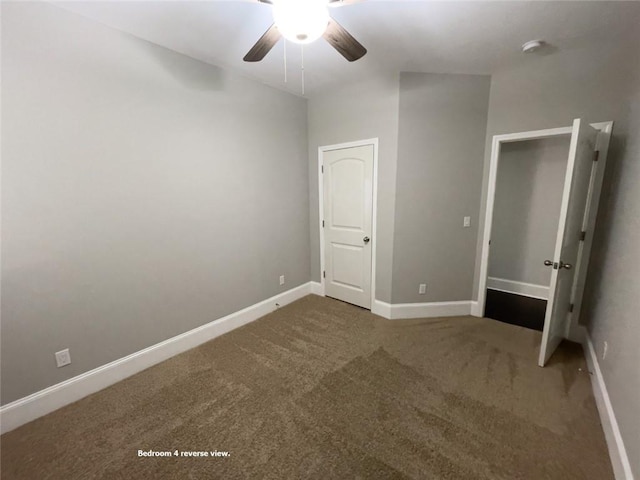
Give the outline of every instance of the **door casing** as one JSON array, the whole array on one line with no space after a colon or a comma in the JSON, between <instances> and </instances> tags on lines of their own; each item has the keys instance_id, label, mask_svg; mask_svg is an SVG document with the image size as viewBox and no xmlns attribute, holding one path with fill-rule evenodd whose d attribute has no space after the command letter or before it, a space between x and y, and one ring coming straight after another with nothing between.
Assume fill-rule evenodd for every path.
<instances>
[{"instance_id":1,"label":"door casing","mask_svg":"<svg viewBox=\"0 0 640 480\"><path fill-rule=\"evenodd\" d=\"M325 279L322 273L325 271L325 246L323 230L324 208L324 182L322 169L324 158L324 153L329 151L370 145L373 146L372 219L372 228L371 243L372 247L371 256L371 309L375 303L376 279L376 262L377 240L377 201L378 179L378 138L372 138L351 142L322 146L318 148L318 167L319 218L320 272L320 295L325 296Z\"/></svg>"}]
</instances>

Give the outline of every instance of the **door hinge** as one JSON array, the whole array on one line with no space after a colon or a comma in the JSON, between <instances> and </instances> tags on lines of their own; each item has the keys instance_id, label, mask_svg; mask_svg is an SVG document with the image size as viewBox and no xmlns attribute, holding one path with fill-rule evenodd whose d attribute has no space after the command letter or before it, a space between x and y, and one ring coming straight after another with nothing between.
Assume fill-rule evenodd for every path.
<instances>
[{"instance_id":1,"label":"door hinge","mask_svg":"<svg viewBox=\"0 0 640 480\"><path fill-rule=\"evenodd\" d=\"M321 173L324 173L324 166L321 166Z\"/></svg>"},{"instance_id":2,"label":"door hinge","mask_svg":"<svg viewBox=\"0 0 640 480\"><path fill-rule=\"evenodd\" d=\"M323 220L322 220L322 225L323 229L325 225L325 221Z\"/></svg>"},{"instance_id":3,"label":"door hinge","mask_svg":"<svg viewBox=\"0 0 640 480\"><path fill-rule=\"evenodd\" d=\"M572 302L569 306L569 312L573 312L574 308L574 304Z\"/></svg>"},{"instance_id":4,"label":"door hinge","mask_svg":"<svg viewBox=\"0 0 640 480\"><path fill-rule=\"evenodd\" d=\"M326 271L323 271L323 278L326 278Z\"/></svg>"},{"instance_id":5,"label":"door hinge","mask_svg":"<svg viewBox=\"0 0 640 480\"><path fill-rule=\"evenodd\" d=\"M594 152L593 161L596 162L599 160L599 150L594 150Z\"/></svg>"},{"instance_id":6,"label":"door hinge","mask_svg":"<svg viewBox=\"0 0 640 480\"><path fill-rule=\"evenodd\" d=\"M586 237L586 233L588 232L584 231L581 231L580 237L580 241L585 241Z\"/></svg>"}]
</instances>

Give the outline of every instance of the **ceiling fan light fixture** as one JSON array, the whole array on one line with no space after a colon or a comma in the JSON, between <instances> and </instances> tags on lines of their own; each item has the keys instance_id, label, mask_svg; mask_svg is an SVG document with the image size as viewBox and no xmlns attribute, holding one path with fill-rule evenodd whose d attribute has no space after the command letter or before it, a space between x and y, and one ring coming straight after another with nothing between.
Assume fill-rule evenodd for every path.
<instances>
[{"instance_id":1,"label":"ceiling fan light fixture","mask_svg":"<svg viewBox=\"0 0 640 480\"><path fill-rule=\"evenodd\" d=\"M273 15L275 24L283 37L292 42L300 44L306 44L314 41L321 37L326 30L330 19L327 0L274 0L273 7Z\"/></svg>"}]
</instances>

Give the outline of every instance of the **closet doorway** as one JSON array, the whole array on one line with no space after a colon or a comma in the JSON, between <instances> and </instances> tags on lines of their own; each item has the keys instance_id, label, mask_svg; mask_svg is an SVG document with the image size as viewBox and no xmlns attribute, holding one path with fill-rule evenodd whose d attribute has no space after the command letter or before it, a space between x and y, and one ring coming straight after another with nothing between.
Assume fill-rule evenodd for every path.
<instances>
[{"instance_id":1,"label":"closet doorway","mask_svg":"<svg viewBox=\"0 0 640 480\"><path fill-rule=\"evenodd\" d=\"M484 317L543 331L552 270L539 260L553 257L557 233L571 136L566 134L543 138L506 143L501 146L496 182L485 308Z\"/></svg>"},{"instance_id":2,"label":"closet doorway","mask_svg":"<svg viewBox=\"0 0 640 480\"><path fill-rule=\"evenodd\" d=\"M538 364L544 366L563 338L569 338L577 326L595 220L612 126L612 122L591 125L577 118L571 127L498 135L493 138L478 302L480 311L487 317L543 331Z\"/></svg>"}]
</instances>

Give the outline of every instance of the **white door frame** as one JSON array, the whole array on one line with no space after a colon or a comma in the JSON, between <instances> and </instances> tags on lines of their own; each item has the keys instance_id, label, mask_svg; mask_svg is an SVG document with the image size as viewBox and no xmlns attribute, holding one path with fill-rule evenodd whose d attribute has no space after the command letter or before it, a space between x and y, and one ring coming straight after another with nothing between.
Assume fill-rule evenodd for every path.
<instances>
[{"instance_id":1,"label":"white door frame","mask_svg":"<svg viewBox=\"0 0 640 480\"><path fill-rule=\"evenodd\" d=\"M574 279L572 299L576 304L565 333L568 338L574 337L579 341L577 324L580 313L586 275L585 260L589 258L591 250L598 205L602 188L603 179L613 122L607 122L591 123L592 127L599 131L596 148L599 152L599 156L595 171L592 174L592 180L583 227L587 233L578 255L577 270ZM557 128L498 135L493 136L490 163L489 179L482 246L478 298L478 316L484 316L489 255L489 244L491 235L497 174L501 145L505 143L546 138L561 135L570 135L573 127L561 127Z\"/></svg>"},{"instance_id":2,"label":"white door frame","mask_svg":"<svg viewBox=\"0 0 640 480\"><path fill-rule=\"evenodd\" d=\"M575 305L566 328L565 337L578 342L582 342L583 330L578 329L587 272L587 268L593 242L597 213L600 200L613 125L613 121L607 122L594 123L590 125L599 131L596 142L596 149L599 153L598 161L592 175L583 225L583 229L586 233L585 238L580 247L572 291L571 302Z\"/></svg>"},{"instance_id":3,"label":"white door frame","mask_svg":"<svg viewBox=\"0 0 640 480\"><path fill-rule=\"evenodd\" d=\"M325 269L325 252L324 231L322 223L324 218L324 199L323 176L322 168L325 152L341 149L372 145L373 147L372 214L372 231L371 240L372 248L371 253L372 257L371 262L371 308L373 308L375 301L376 279L377 214L378 167L378 137L369 139L318 147L318 158L319 224L320 254L320 294L325 297L325 279L322 273Z\"/></svg>"}]
</instances>

